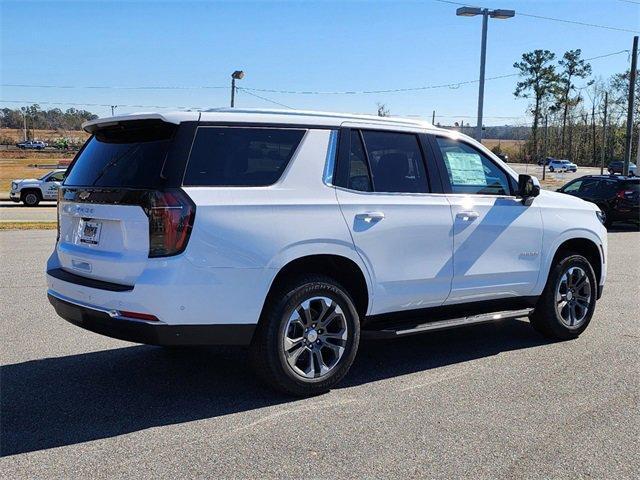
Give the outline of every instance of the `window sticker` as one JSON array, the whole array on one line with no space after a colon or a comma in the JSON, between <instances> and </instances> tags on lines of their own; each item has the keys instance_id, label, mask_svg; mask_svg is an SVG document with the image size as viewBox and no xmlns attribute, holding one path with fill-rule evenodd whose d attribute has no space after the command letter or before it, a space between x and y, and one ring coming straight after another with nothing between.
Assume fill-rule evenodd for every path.
<instances>
[{"instance_id":1,"label":"window sticker","mask_svg":"<svg viewBox=\"0 0 640 480\"><path fill-rule=\"evenodd\" d=\"M447 162L452 184L457 185L476 185L487 186L487 181L483 166L482 158L477 154L473 153L451 152L446 152Z\"/></svg>"}]
</instances>

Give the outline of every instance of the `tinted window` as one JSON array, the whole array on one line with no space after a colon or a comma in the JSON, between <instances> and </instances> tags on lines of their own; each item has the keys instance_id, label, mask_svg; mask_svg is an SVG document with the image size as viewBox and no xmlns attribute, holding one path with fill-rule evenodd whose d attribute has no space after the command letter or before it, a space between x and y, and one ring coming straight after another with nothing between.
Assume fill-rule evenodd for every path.
<instances>
[{"instance_id":1,"label":"tinted window","mask_svg":"<svg viewBox=\"0 0 640 480\"><path fill-rule=\"evenodd\" d=\"M506 195L510 194L509 180L506 174L490 159L472 147L460 141L442 137L437 137L437 142L442 154L443 160L446 167L452 193Z\"/></svg>"},{"instance_id":2,"label":"tinted window","mask_svg":"<svg viewBox=\"0 0 640 480\"><path fill-rule=\"evenodd\" d=\"M424 164L417 137L412 134L397 133L391 132L363 131L364 140L372 175L375 192L420 193L428 192L428 186Z\"/></svg>"},{"instance_id":3,"label":"tinted window","mask_svg":"<svg viewBox=\"0 0 640 480\"><path fill-rule=\"evenodd\" d=\"M640 193L640 181L626 181L628 182L624 182L621 186L621 189L638 193Z\"/></svg>"},{"instance_id":4,"label":"tinted window","mask_svg":"<svg viewBox=\"0 0 640 480\"><path fill-rule=\"evenodd\" d=\"M582 180L577 180L573 182L566 185L562 190L565 193L574 192L578 192L582 184Z\"/></svg>"},{"instance_id":5,"label":"tinted window","mask_svg":"<svg viewBox=\"0 0 640 480\"><path fill-rule=\"evenodd\" d=\"M371 181L367 165L367 160L360 136L359 132L352 129L351 134L349 160L348 188L359 191L371 191Z\"/></svg>"},{"instance_id":6,"label":"tinted window","mask_svg":"<svg viewBox=\"0 0 640 480\"><path fill-rule=\"evenodd\" d=\"M305 130L264 128L200 127L197 132L190 156L184 181L184 185L229 186L264 186L273 184L279 179L303 137Z\"/></svg>"},{"instance_id":7,"label":"tinted window","mask_svg":"<svg viewBox=\"0 0 640 480\"><path fill-rule=\"evenodd\" d=\"M585 179L582 183L580 190L579 188L580 193L591 194L595 193L599 186L600 182L598 179Z\"/></svg>"},{"instance_id":8,"label":"tinted window","mask_svg":"<svg viewBox=\"0 0 640 480\"><path fill-rule=\"evenodd\" d=\"M132 187L133 188L157 188L161 182L161 172L177 126L160 122L148 122L127 122L98 131L90 139L74 162L64 182L68 186Z\"/></svg>"}]
</instances>

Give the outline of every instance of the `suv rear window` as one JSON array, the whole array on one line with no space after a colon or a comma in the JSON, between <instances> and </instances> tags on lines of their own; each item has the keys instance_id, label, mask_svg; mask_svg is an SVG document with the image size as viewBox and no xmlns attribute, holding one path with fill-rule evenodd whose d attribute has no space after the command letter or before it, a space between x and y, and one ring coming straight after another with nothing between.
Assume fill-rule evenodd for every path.
<instances>
[{"instance_id":1,"label":"suv rear window","mask_svg":"<svg viewBox=\"0 0 640 480\"><path fill-rule=\"evenodd\" d=\"M265 186L273 184L280 178L304 135L305 130L296 129L234 127L200 127L197 131L184 178L184 185L193 186Z\"/></svg>"},{"instance_id":2,"label":"suv rear window","mask_svg":"<svg viewBox=\"0 0 640 480\"><path fill-rule=\"evenodd\" d=\"M102 129L95 132L74 162L64 182L64 186L83 186L145 188L158 188L162 181L161 172L177 126L159 121L131 121Z\"/></svg>"}]
</instances>

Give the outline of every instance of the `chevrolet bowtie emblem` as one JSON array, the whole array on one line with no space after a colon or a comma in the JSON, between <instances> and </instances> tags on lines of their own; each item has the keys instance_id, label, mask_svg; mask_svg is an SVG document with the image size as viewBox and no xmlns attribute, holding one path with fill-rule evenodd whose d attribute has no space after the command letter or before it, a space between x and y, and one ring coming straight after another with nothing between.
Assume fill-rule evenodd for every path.
<instances>
[{"instance_id":1,"label":"chevrolet bowtie emblem","mask_svg":"<svg viewBox=\"0 0 640 480\"><path fill-rule=\"evenodd\" d=\"M83 191L79 193L78 196L81 200L85 200L90 196L90 192L86 191Z\"/></svg>"}]
</instances>

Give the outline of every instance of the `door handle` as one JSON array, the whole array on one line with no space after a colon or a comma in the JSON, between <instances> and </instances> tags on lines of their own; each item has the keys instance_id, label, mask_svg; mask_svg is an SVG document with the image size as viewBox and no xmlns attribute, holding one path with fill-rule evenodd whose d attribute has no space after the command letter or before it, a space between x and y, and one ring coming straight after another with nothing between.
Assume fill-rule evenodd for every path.
<instances>
[{"instance_id":1,"label":"door handle","mask_svg":"<svg viewBox=\"0 0 640 480\"><path fill-rule=\"evenodd\" d=\"M456 214L456 218L461 220L464 221L472 221L478 218L479 214L475 211L461 211Z\"/></svg>"},{"instance_id":2,"label":"door handle","mask_svg":"<svg viewBox=\"0 0 640 480\"><path fill-rule=\"evenodd\" d=\"M383 212L363 212L365 213L356 214L356 219L361 220L367 223L374 223L379 221L385 218L385 216Z\"/></svg>"}]
</instances>

